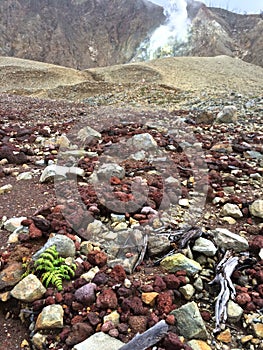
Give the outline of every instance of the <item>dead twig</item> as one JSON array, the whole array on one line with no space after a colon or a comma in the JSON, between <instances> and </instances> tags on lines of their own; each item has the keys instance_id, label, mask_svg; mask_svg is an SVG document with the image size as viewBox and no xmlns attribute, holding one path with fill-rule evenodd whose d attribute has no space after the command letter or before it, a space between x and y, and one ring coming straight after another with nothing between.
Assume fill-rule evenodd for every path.
<instances>
[{"instance_id":1,"label":"dead twig","mask_svg":"<svg viewBox=\"0 0 263 350\"><path fill-rule=\"evenodd\" d=\"M120 348L119 350L144 350L154 345L162 339L167 333L169 328L167 324L164 320L162 320L149 329L143 333L142 334L138 334L129 342Z\"/></svg>"},{"instance_id":2,"label":"dead twig","mask_svg":"<svg viewBox=\"0 0 263 350\"><path fill-rule=\"evenodd\" d=\"M234 270L238 263L239 258L234 256L232 251L227 251L222 259L219 263L216 268L216 276L209 284L219 283L221 288L215 304L215 311L216 323L214 333L221 331L221 325L225 324L227 317L227 304L230 299L234 299L236 295L235 288L230 278Z\"/></svg>"}]
</instances>

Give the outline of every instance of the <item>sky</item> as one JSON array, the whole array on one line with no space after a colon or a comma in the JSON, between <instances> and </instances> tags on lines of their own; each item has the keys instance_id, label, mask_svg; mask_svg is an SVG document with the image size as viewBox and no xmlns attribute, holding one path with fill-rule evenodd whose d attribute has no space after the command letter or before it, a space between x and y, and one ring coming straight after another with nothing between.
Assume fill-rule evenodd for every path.
<instances>
[{"instance_id":1,"label":"sky","mask_svg":"<svg viewBox=\"0 0 263 350\"><path fill-rule=\"evenodd\" d=\"M261 0L199 0L204 3L208 6L219 7L224 8L230 11L240 13L258 13L263 10L263 1ZM150 0L150 1L159 5L163 6L168 3L169 3L169 0Z\"/></svg>"}]
</instances>

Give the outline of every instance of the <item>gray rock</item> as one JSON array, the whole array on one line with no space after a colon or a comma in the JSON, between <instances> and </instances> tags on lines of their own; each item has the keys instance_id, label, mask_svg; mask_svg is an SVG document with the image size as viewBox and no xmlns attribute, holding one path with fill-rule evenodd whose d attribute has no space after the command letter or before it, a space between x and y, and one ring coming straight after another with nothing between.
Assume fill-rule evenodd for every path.
<instances>
[{"instance_id":1,"label":"gray rock","mask_svg":"<svg viewBox=\"0 0 263 350\"><path fill-rule=\"evenodd\" d=\"M143 151L139 151L133 154L131 154L129 158L136 161L144 160L146 157L146 152L142 150Z\"/></svg>"},{"instance_id":2,"label":"gray rock","mask_svg":"<svg viewBox=\"0 0 263 350\"><path fill-rule=\"evenodd\" d=\"M44 169L40 178L41 183L56 179L57 180L62 180L67 178L67 175L73 175L82 177L85 175L85 171L83 169L76 167L72 166L72 167L61 166L56 164L53 164L49 165Z\"/></svg>"},{"instance_id":3,"label":"gray rock","mask_svg":"<svg viewBox=\"0 0 263 350\"><path fill-rule=\"evenodd\" d=\"M38 315L38 317L36 321L35 330L46 329L63 328L63 319L64 311L61 305L53 304L54 305L49 305L43 308L42 312Z\"/></svg>"},{"instance_id":4,"label":"gray rock","mask_svg":"<svg viewBox=\"0 0 263 350\"><path fill-rule=\"evenodd\" d=\"M241 318L243 313L243 309L236 303L231 300L230 299L227 305L227 313L228 321L231 323L237 323Z\"/></svg>"},{"instance_id":5,"label":"gray rock","mask_svg":"<svg viewBox=\"0 0 263 350\"><path fill-rule=\"evenodd\" d=\"M263 154L259 152L255 151L251 151L253 150L244 152L244 157L247 158L252 159L256 159L258 160L263 159Z\"/></svg>"},{"instance_id":6,"label":"gray rock","mask_svg":"<svg viewBox=\"0 0 263 350\"><path fill-rule=\"evenodd\" d=\"M109 335L102 332L98 332L91 336L89 338L82 342L74 346L73 350L85 350L89 349L96 350L106 349L111 350L117 350L124 346L125 344L119 340L109 336Z\"/></svg>"},{"instance_id":7,"label":"gray rock","mask_svg":"<svg viewBox=\"0 0 263 350\"><path fill-rule=\"evenodd\" d=\"M75 244L74 243L71 239L64 235L58 234L54 236L50 238L49 238L45 245L38 251L32 256L33 260L36 260L45 250L54 245L55 245L57 250L60 255L61 256L66 258L69 257L74 257L76 252Z\"/></svg>"},{"instance_id":8,"label":"gray rock","mask_svg":"<svg viewBox=\"0 0 263 350\"><path fill-rule=\"evenodd\" d=\"M263 218L263 200L259 199L255 201L249 206L249 208L251 215L255 216L256 217Z\"/></svg>"},{"instance_id":9,"label":"gray rock","mask_svg":"<svg viewBox=\"0 0 263 350\"><path fill-rule=\"evenodd\" d=\"M45 287L44 287L40 281L35 275L31 274L30 274L23 279L12 289L10 293L11 293L12 297L25 302L32 302L39 299L43 296L46 291Z\"/></svg>"},{"instance_id":10,"label":"gray rock","mask_svg":"<svg viewBox=\"0 0 263 350\"><path fill-rule=\"evenodd\" d=\"M9 219L4 222L4 229L8 230L6 231L14 232L17 228L21 226L21 222L27 218L25 217L14 217Z\"/></svg>"},{"instance_id":11,"label":"gray rock","mask_svg":"<svg viewBox=\"0 0 263 350\"><path fill-rule=\"evenodd\" d=\"M195 251L202 253L207 256L214 256L216 253L217 249L213 243L209 240L202 237L201 237L196 240L194 245L192 249Z\"/></svg>"},{"instance_id":12,"label":"gray rock","mask_svg":"<svg viewBox=\"0 0 263 350\"><path fill-rule=\"evenodd\" d=\"M125 175L125 169L119 165L115 163L104 163L97 169L96 174L98 178L98 180L108 180L112 177L114 176L120 179L123 179Z\"/></svg>"},{"instance_id":13,"label":"gray rock","mask_svg":"<svg viewBox=\"0 0 263 350\"><path fill-rule=\"evenodd\" d=\"M89 283L85 285L76 290L75 293L76 300L86 306L89 306L96 301L96 297L95 293L97 285L93 283Z\"/></svg>"},{"instance_id":14,"label":"gray rock","mask_svg":"<svg viewBox=\"0 0 263 350\"><path fill-rule=\"evenodd\" d=\"M184 305L178 309L172 311L171 313L175 316L180 336L181 335L188 339L201 339L206 340L208 336L205 325L198 308L197 304L193 301Z\"/></svg>"},{"instance_id":15,"label":"gray rock","mask_svg":"<svg viewBox=\"0 0 263 350\"><path fill-rule=\"evenodd\" d=\"M78 138L83 142L88 142L92 140L93 138L97 139L101 139L101 133L100 133L94 129L88 126L86 126L78 131Z\"/></svg>"},{"instance_id":16,"label":"gray rock","mask_svg":"<svg viewBox=\"0 0 263 350\"><path fill-rule=\"evenodd\" d=\"M245 251L247 250L249 246L248 241L244 238L234 233L233 233L227 229L223 228L215 228L217 229L210 231L213 235L216 245L222 248L227 249L232 249L237 252Z\"/></svg>"},{"instance_id":17,"label":"gray rock","mask_svg":"<svg viewBox=\"0 0 263 350\"><path fill-rule=\"evenodd\" d=\"M201 277L198 277L193 284L194 288L198 291L202 291L204 287L203 285L203 281Z\"/></svg>"},{"instance_id":18,"label":"gray rock","mask_svg":"<svg viewBox=\"0 0 263 350\"><path fill-rule=\"evenodd\" d=\"M141 150L147 151L149 150L153 150L157 148L157 143L151 135L147 133L145 133L141 134L135 135L132 137L127 141L127 145L133 147L131 148L138 151Z\"/></svg>"},{"instance_id":19,"label":"gray rock","mask_svg":"<svg viewBox=\"0 0 263 350\"><path fill-rule=\"evenodd\" d=\"M235 218L242 218L243 216L243 215L240 209L237 204L226 203L223 207L220 214L223 216L229 216Z\"/></svg>"},{"instance_id":20,"label":"gray rock","mask_svg":"<svg viewBox=\"0 0 263 350\"><path fill-rule=\"evenodd\" d=\"M197 262L193 260L188 258L184 255L180 253L176 253L163 259L161 262L161 266L165 269L172 273L180 270L184 270L190 275L194 275L200 271L202 270L202 269L201 265Z\"/></svg>"},{"instance_id":21,"label":"gray rock","mask_svg":"<svg viewBox=\"0 0 263 350\"><path fill-rule=\"evenodd\" d=\"M163 236L159 236L155 234L150 234L148 238L148 245L147 247L149 256L154 256L161 255L165 253L169 250L170 246L170 242L168 238L168 237Z\"/></svg>"},{"instance_id":22,"label":"gray rock","mask_svg":"<svg viewBox=\"0 0 263 350\"><path fill-rule=\"evenodd\" d=\"M217 115L215 122L216 123L233 123L237 122L237 108L234 106L225 106L222 111L220 111Z\"/></svg>"}]
</instances>

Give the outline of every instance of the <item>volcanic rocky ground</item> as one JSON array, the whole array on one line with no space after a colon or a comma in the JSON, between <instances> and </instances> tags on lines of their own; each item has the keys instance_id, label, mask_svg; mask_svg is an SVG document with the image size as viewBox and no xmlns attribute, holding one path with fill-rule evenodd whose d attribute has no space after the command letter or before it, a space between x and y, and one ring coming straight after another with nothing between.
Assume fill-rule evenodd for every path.
<instances>
[{"instance_id":1,"label":"volcanic rocky ground","mask_svg":"<svg viewBox=\"0 0 263 350\"><path fill-rule=\"evenodd\" d=\"M167 334L148 349L262 349L263 325L263 272L262 268L263 228L262 180L263 172L263 126L262 68L225 57L157 60L148 64L128 65L81 72L66 69L62 75L55 66L45 67L29 61L15 64L13 60L2 59L0 110L0 191L1 207L0 252L1 260L0 283L0 349L73 349L75 345L101 331L124 343L128 343L138 332L142 333L164 319L169 327ZM55 233L68 238L74 247L73 259L77 265L75 276L64 282L61 292L52 284L35 300L21 300L14 296L25 271L23 264L31 261L32 257ZM221 322L215 333L218 312L216 301L220 292L220 283L208 284L216 277L216 268L227 251L237 261L231 277L235 292L226 322ZM177 312L193 301L201 318L194 337L183 329ZM200 268L192 272L189 267L172 268L163 257L170 252L181 255L199 264ZM59 306L64 312L60 325L43 326L41 319L45 308ZM43 179L44 168L57 164L73 171L63 179L52 176ZM130 239L134 233L149 238L126 246L121 240L128 231ZM114 171L99 176L98 169L109 163L115 163ZM15 232L5 222L15 217L22 217ZM20 72L21 84L12 77L11 70ZM86 297L80 296L80 289L86 286ZM90 136L87 126L98 132ZM62 77L57 87L54 75ZM78 177L72 169L79 169ZM99 181L94 182L96 171ZM91 278L86 276L95 270ZM121 348L114 344L112 349ZM28 73L30 81L25 81Z\"/></svg>"}]
</instances>

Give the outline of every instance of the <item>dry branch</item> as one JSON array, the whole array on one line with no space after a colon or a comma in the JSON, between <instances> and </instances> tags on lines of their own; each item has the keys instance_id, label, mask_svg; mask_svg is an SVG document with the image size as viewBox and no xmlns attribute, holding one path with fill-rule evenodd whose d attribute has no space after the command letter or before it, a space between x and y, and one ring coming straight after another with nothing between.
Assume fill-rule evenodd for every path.
<instances>
[{"instance_id":1,"label":"dry branch","mask_svg":"<svg viewBox=\"0 0 263 350\"><path fill-rule=\"evenodd\" d=\"M233 299L235 298L236 292L233 284L230 278L234 270L238 263L239 257L234 257L232 251L227 251L222 259L216 268L216 277L209 284L220 283L221 289L216 301L215 309L216 325L214 331L215 333L221 331L221 325L225 324L227 317L227 304L230 298Z\"/></svg>"},{"instance_id":2,"label":"dry branch","mask_svg":"<svg viewBox=\"0 0 263 350\"><path fill-rule=\"evenodd\" d=\"M144 350L154 345L158 342L166 335L168 331L168 327L167 323L163 320L162 320L149 329L143 333L142 334L138 334L129 342L120 348L119 350Z\"/></svg>"}]
</instances>

